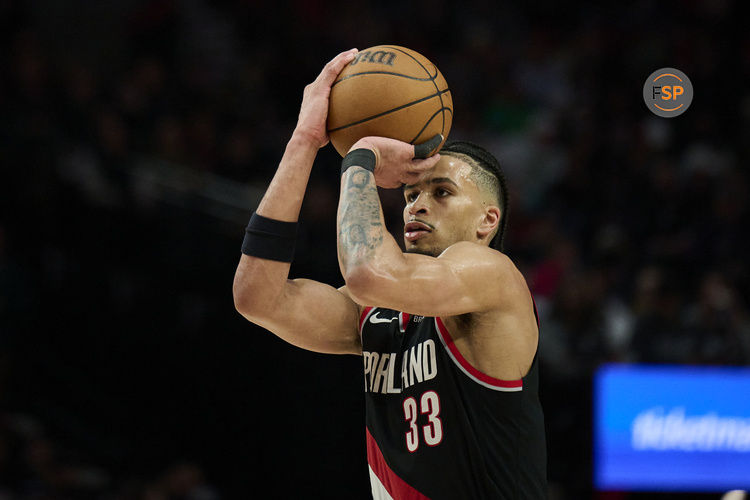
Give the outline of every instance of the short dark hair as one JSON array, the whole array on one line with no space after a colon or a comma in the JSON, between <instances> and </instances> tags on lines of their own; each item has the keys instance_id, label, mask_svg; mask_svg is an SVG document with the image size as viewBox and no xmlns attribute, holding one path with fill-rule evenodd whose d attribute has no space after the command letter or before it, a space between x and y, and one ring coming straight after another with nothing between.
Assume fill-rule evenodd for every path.
<instances>
[{"instance_id":1,"label":"short dark hair","mask_svg":"<svg viewBox=\"0 0 750 500\"><path fill-rule=\"evenodd\" d=\"M499 162L491 153L479 145L466 141L449 141L443 146L439 152L441 154L460 156L465 156L471 158L470 167L477 168L482 170L482 174L486 173L492 176L497 182L497 198L499 202L501 211L501 217L498 226L498 230L490 243L490 247L502 252L507 224L509 203L509 199L506 179Z\"/></svg>"}]
</instances>

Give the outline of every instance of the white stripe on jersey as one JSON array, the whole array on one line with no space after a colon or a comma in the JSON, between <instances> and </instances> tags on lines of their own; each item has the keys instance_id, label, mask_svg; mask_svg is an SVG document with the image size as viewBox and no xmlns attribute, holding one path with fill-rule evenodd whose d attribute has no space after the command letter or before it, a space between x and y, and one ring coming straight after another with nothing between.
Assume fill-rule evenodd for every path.
<instances>
[{"instance_id":1,"label":"white stripe on jersey","mask_svg":"<svg viewBox=\"0 0 750 500\"><path fill-rule=\"evenodd\" d=\"M372 468L368 464L368 467L371 485L371 489L373 500L393 500L393 499L375 473Z\"/></svg>"}]
</instances>

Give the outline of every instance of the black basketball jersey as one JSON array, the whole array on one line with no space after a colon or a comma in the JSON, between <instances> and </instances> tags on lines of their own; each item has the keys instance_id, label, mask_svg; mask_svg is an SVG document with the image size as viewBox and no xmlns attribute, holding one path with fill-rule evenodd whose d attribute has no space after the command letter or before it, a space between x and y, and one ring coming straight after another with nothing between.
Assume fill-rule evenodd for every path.
<instances>
[{"instance_id":1,"label":"black basketball jersey","mask_svg":"<svg viewBox=\"0 0 750 500\"><path fill-rule=\"evenodd\" d=\"M458 350L441 319L411 315L393 310L367 307L360 317L360 333L362 338L366 400L366 432L368 461L373 497L377 499L546 499L546 449L543 415L538 396L538 364L535 356L529 373L521 380L499 380L484 374L468 363Z\"/></svg>"}]
</instances>

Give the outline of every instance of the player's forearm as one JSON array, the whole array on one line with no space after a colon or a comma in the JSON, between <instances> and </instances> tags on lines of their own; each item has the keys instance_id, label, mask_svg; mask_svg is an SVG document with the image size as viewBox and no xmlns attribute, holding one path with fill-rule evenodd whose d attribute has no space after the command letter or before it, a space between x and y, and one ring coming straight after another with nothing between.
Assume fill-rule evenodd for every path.
<instances>
[{"instance_id":1,"label":"player's forearm","mask_svg":"<svg viewBox=\"0 0 750 500\"><path fill-rule=\"evenodd\" d=\"M304 137L294 134L290 140L278 168L256 211L260 215L272 219L288 222L294 222L298 219L310 172L319 147ZM233 293L236 308L247 317L255 316L260 317L275 307L282 294L287 281L290 264L242 254L235 274L233 286Z\"/></svg>"},{"instance_id":2,"label":"player's forearm","mask_svg":"<svg viewBox=\"0 0 750 500\"><path fill-rule=\"evenodd\" d=\"M339 262L342 274L347 282L347 286L357 288L363 277L378 273L383 267L380 263L389 263L389 267L403 258L403 254L394 239L386 229L374 176L370 171L359 167L352 167L342 176L341 192L338 213L338 226L337 241Z\"/></svg>"},{"instance_id":3,"label":"player's forearm","mask_svg":"<svg viewBox=\"0 0 750 500\"><path fill-rule=\"evenodd\" d=\"M269 218L289 222L297 221L311 171L318 149L317 145L301 135L294 134L288 143L278 168L256 211L260 215Z\"/></svg>"}]
</instances>

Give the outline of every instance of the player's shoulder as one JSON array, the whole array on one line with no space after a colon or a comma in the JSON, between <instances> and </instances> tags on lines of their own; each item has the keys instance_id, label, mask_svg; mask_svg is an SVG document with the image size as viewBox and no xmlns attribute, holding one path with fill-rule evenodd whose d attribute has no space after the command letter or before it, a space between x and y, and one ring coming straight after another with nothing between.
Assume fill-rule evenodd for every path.
<instances>
[{"instance_id":1,"label":"player's shoulder","mask_svg":"<svg viewBox=\"0 0 750 500\"><path fill-rule=\"evenodd\" d=\"M356 302L351 295L346 285L344 285L340 287L336 290L339 292L350 300L357 306L358 310L358 315L361 315L365 307L361 305Z\"/></svg>"},{"instance_id":2,"label":"player's shoulder","mask_svg":"<svg viewBox=\"0 0 750 500\"><path fill-rule=\"evenodd\" d=\"M469 241L462 241L454 244L447 248L440 256L452 262L457 266L463 269L472 269L471 274L475 276L481 276L485 289L489 293L495 292L504 297L503 302L509 296L514 296L520 293L528 293L528 285L523 275L510 257L506 254L490 247Z\"/></svg>"},{"instance_id":3,"label":"player's shoulder","mask_svg":"<svg viewBox=\"0 0 750 500\"><path fill-rule=\"evenodd\" d=\"M517 270L515 263L504 253L488 246L473 242L467 241L461 241L451 245L442 252L438 258L453 260L470 260L498 270L499 271Z\"/></svg>"}]
</instances>

